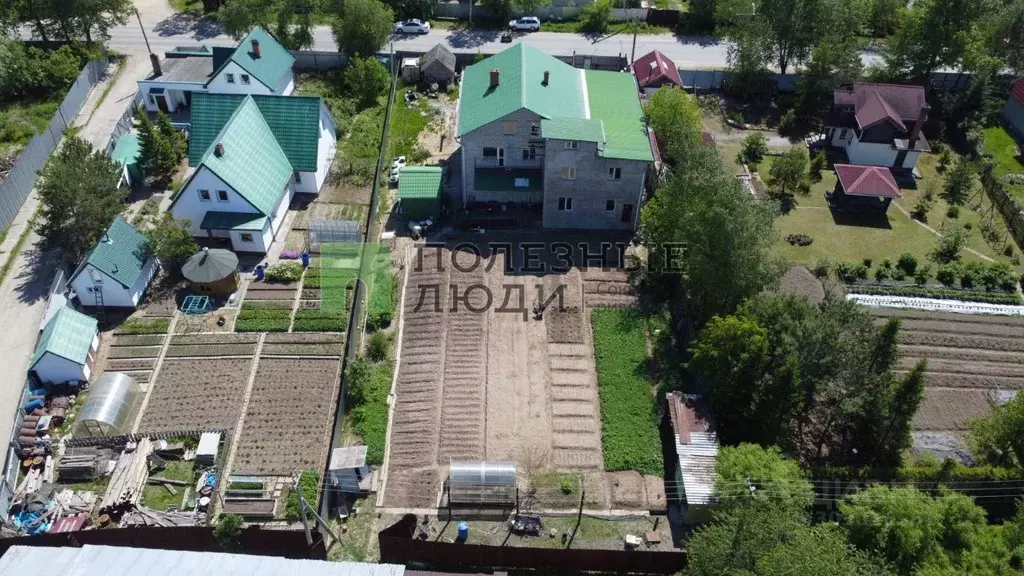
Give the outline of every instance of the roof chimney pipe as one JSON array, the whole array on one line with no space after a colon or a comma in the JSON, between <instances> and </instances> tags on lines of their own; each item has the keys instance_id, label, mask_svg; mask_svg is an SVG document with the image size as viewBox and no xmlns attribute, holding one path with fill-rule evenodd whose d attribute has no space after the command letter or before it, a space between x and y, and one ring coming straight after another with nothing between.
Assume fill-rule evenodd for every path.
<instances>
[{"instance_id":1,"label":"roof chimney pipe","mask_svg":"<svg viewBox=\"0 0 1024 576\"><path fill-rule=\"evenodd\" d=\"M547 86L549 82L549 78L550 72L546 69L543 73L543 78L542 85Z\"/></svg>"},{"instance_id":2,"label":"roof chimney pipe","mask_svg":"<svg viewBox=\"0 0 1024 576\"><path fill-rule=\"evenodd\" d=\"M919 139L920 133L927 119L930 107L926 102L921 108L917 119L911 129L908 138L908 149L913 150L917 140Z\"/></svg>"},{"instance_id":3,"label":"roof chimney pipe","mask_svg":"<svg viewBox=\"0 0 1024 576\"><path fill-rule=\"evenodd\" d=\"M260 44L258 40L254 39L251 42L253 56L257 59L261 57Z\"/></svg>"},{"instance_id":4,"label":"roof chimney pipe","mask_svg":"<svg viewBox=\"0 0 1024 576\"><path fill-rule=\"evenodd\" d=\"M219 158L223 156L224 154L224 147L222 143L218 142L215 146L214 152L215 156Z\"/></svg>"},{"instance_id":5,"label":"roof chimney pipe","mask_svg":"<svg viewBox=\"0 0 1024 576\"><path fill-rule=\"evenodd\" d=\"M500 79L500 71L497 69L490 69L490 88L495 88L499 85Z\"/></svg>"},{"instance_id":6,"label":"roof chimney pipe","mask_svg":"<svg viewBox=\"0 0 1024 576\"><path fill-rule=\"evenodd\" d=\"M154 77L158 77L162 75L162 71L158 55L154 53L149 54Z\"/></svg>"}]
</instances>

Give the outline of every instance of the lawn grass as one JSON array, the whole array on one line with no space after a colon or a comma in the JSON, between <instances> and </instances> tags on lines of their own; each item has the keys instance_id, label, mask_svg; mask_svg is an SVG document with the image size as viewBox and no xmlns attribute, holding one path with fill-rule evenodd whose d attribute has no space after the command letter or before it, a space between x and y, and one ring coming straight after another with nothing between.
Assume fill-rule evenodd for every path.
<instances>
[{"instance_id":1,"label":"lawn grass","mask_svg":"<svg viewBox=\"0 0 1024 576\"><path fill-rule=\"evenodd\" d=\"M130 319L115 330L115 334L163 334L167 332L169 327L170 322L170 318L155 318L151 319L143 318L138 318L134 319Z\"/></svg>"},{"instance_id":2,"label":"lawn grass","mask_svg":"<svg viewBox=\"0 0 1024 576\"><path fill-rule=\"evenodd\" d=\"M996 173L1001 176L1007 174L1024 174L1024 165L1020 156L1016 154L1017 144L1013 137L1001 126L993 126L983 130L985 149L993 155L996 163ZM1024 185L1007 183L1007 191L1018 204L1024 205Z\"/></svg>"},{"instance_id":3,"label":"lawn grass","mask_svg":"<svg viewBox=\"0 0 1024 576\"><path fill-rule=\"evenodd\" d=\"M417 145L418 134L424 130L434 115L429 102L424 99L418 99L410 104L405 104L405 92L414 91L414 87L403 87L396 93L394 106L392 110L389 138L389 154L391 158L399 156L411 156Z\"/></svg>"},{"instance_id":4,"label":"lawn grass","mask_svg":"<svg viewBox=\"0 0 1024 576\"><path fill-rule=\"evenodd\" d=\"M359 509L358 514L348 516L344 521L345 537L328 552L328 560L333 561L368 562L375 562L376 558L370 558L371 537L376 535L375 526L375 499L370 497L356 499L350 507Z\"/></svg>"},{"instance_id":5,"label":"lawn grass","mask_svg":"<svg viewBox=\"0 0 1024 576\"><path fill-rule=\"evenodd\" d=\"M606 471L634 470L644 474L659 475L663 474L663 465L656 407L654 386L647 374L648 361L644 319L636 311L619 309L594 309L591 314L594 346L602 419L602 441Z\"/></svg>"},{"instance_id":6,"label":"lawn grass","mask_svg":"<svg viewBox=\"0 0 1024 576\"><path fill-rule=\"evenodd\" d=\"M379 465L383 463L386 440L388 420L388 395L390 394L394 367L393 361L389 359L373 365L369 380L363 388L364 402L349 408L356 432L367 447L366 463L370 465Z\"/></svg>"},{"instance_id":7,"label":"lawn grass","mask_svg":"<svg viewBox=\"0 0 1024 576\"><path fill-rule=\"evenodd\" d=\"M143 490L142 503L149 508L162 511L172 508L180 508L185 487L175 486L176 494L171 494L162 484L154 485L147 484ZM195 479L195 473L193 463L184 461L167 461L165 470L150 475L169 479L184 481L192 484Z\"/></svg>"},{"instance_id":8,"label":"lawn grass","mask_svg":"<svg viewBox=\"0 0 1024 576\"><path fill-rule=\"evenodd\" d=\"M28 144L34 136L46 130L60 104L60 100L44 100L31 102L12 102L0 103L0 155L19 154Z\"/></svg>"}]
</instances>

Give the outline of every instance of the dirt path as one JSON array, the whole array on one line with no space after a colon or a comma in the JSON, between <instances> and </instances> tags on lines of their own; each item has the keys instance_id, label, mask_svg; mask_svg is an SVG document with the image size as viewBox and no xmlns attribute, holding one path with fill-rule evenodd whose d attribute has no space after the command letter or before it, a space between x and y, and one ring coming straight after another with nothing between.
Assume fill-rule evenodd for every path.
<instances>
[{"instance_id":1,"label":"dirt path","mask_svg":"<svg viewBox=\"0 0 1024 576\"><path fill-rule=\"evenodd\" d=\"M142 402L139 407L132 429L132 433L137 433L141 424L142 418L150 401L160 369L167 355L167 352L176 330L177 323L181 315L177 311L171 319L168 327L168 331L162 345L156 362L150 375L146 388L146 392Z\"/></svg>"}]
</instances>

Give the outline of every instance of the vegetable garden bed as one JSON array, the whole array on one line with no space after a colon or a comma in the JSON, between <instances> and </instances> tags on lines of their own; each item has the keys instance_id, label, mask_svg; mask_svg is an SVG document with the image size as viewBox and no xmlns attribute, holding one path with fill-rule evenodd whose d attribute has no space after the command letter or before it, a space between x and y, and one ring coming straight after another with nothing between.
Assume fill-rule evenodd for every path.
<instances>
[{"instance_id":1,"label":"vegetable garden bed","mask_svg":"<svg viewBox=\"0 0 1024 576\"><path fill-rule=\"evenodd\" d=\"M265 343L261 352L261 356L324 356L339 357L344 354L345 344L341 343L301 344L269 344Z\"/></svg>"},{"instance_id":2,"label":"vegetable garden bed","mask_svg":"<svg viewBox=\"0 0 1024 576\"><path fill-rule=\"evenodd\" d=\"M344 342L346 337L342 334L324 333L272 333L266 335L264 339L265 345L277 343L288 344L306 344L335 343Z\"/></svg>"},{"instance_id":3,"label":"vegetable garden bed","mask_svg":"<svg viewBox=\"0 0 1024 576\"><path fill-rule=\"evenodd\" d=\"M291 312L290 310L241 310L236 320L235 327L236 332L287 332L289 327Z\"/></svg>"},{"instance_id":4,"label":"vegetable garden bed","mask_svg":"<svg viewBox=\"0 0 1024 576\"><path fill-rule=\"evenodd\" d=\"M324 312L320 310L299 310L296 313L292 329L296 332L344 332L347 327L347 319L345 314Z\"/></svg>"},{"instance_id":5,"label":"vegetable garden bed","mask_svg":"<svg viewBox=\"0 0 1024 576\"><path fill-rule=\"evenodd\" d=\"M255 353L256 343L242 343L240 344L214 344L192 345L173 345L169 347L166 356L169 357L197 357L220 356L250 356Z\"/></svg>"},{"instance_id":6,"label":"vegetable garden bed","mask_svg":"<svg viewBox=\"0 0 1024 576\"><path fill-rule=\"evenodd\" d=\"M140 334L136 335L124 335L116 336L111 343L111 347L132 346L141 346L162 345L165 337L165 334Z\"/></svg>"},{"instance_id":7,"label":"vegetable garden bed","mask_svg":"<svg viewBox=\"0 0 1024 576\"><path fill-rule=\"evenodd\" d=\"M169 327L170 322L170 318L155 318L153 319L133 319L126 322L115 330L115 335L128 334L163 334L167 332Z\"/></svg>"},{"instance_id":8,"label":"vegetable garden bed","mask_svg":"<svg viewBox=\"0 0 1024 576\"><path fill-rule=\"evenodd\" d=\"M113 359L128 358L158 358L161 348L160 346L134 346L132 347L123 347L111 348L107 358Z\"/></svg>"},{"instance_id":9,"label":"vegetable garden bed","mask_svg":"<svg viewBox=\"0 0 1024 576\"><path fill-rule=\"evenodd\" d=\"M258 334L242 333L218 333L214 334L196 334L176 335L172 337L171 346L183 345L224 344L256 343L259 338Z\"/></svg>"}]
</instances>

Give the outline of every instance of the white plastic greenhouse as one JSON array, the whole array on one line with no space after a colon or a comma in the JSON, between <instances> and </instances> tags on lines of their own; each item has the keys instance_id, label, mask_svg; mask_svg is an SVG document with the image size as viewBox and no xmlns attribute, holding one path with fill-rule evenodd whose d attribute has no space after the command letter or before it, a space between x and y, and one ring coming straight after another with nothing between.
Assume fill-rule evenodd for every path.
<instances>
[{"instance_id":1,"label":"white plastic greenhouse","mask_svg":"<svg viewBox=\"0 0 1024 576\"><path fill-rule=\"evenodd\" d=\"M106 372L89 388L88 396L78 419L77 434L83 436L107 436L128 433L131 428L130 418L142 391L134 378L119 372Z\"/></svg>"},{"instance_id":2,"label":"white plastic greenhouse","mask_svg":"<svg viewBox=\"0 0 1024 576\"><path fill-rule=\"evenodd\" d=\"M516 464L511 462L467 461L451 461L449 472L449 501L454 504L514 504L516 499L517 473Z\"/></svg>"}]
</instances>

